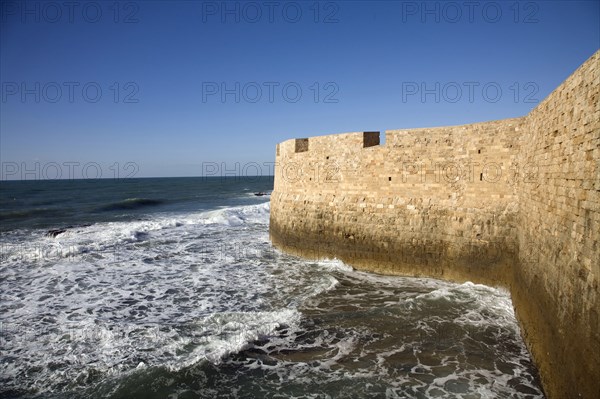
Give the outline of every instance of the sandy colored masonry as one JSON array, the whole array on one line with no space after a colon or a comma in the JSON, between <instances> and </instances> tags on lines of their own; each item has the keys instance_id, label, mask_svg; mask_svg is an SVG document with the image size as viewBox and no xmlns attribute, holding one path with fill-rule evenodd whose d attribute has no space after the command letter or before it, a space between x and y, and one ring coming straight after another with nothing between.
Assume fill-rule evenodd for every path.
<instances>
[{"instance_id":1,"label":"sandy colored masonry","mask_svg":"<svg viewBox=\"0 0 600 399\"><path fill-rule=\"evenodd\" d=\"M385 131L385 145L379 143L379 132L359 132L288 140L277 145L274 191L271 196L270 236L275 246L303 256L322 258L337 257L359 269L388 274L433 277L457 281L473 281L509 287L525 340L540 371L544 390L549 398L600 398L600 314L599 300L600 255L600 56L599 50L525 117L458 126Z\"/></svg>"}]
</instances>

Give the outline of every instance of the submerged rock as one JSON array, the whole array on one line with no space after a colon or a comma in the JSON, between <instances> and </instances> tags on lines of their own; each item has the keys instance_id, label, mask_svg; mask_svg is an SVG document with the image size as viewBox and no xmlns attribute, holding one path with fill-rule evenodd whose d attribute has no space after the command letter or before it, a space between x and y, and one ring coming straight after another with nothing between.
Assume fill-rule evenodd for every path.
<instances>
[{"instance_id":1,"label":"submerged rock","mask_svg":"<svg viewBox=\"0 0 600 399\"><path fill-rule=\"evenodd\" d=\"M60 234L64 233L67 229L66 228L62 228L60 229L52 229L47 231L45 235L48 237L50 237L54 238Z\"/></svg>"}]
</instances>

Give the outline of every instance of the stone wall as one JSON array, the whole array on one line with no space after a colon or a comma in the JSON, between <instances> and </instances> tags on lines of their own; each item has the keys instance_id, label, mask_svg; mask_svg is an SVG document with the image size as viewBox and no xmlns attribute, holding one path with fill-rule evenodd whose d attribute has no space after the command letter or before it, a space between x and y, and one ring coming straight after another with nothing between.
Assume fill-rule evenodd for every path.
<instances>
[{"instance_id":1,"label":"stone wall","mask_svg":"<svg viewBox=\"0 0 600 399\"><path fill-rule=\"evenodd\" d=\"M380 145L378 132L360 132L289 140L277 145L275 185L271 198L271 238L274 244L286 250L308 257L337 257L358 268L389 274L435 277L459 281L469 280L510 287L526 341L540 370L545 390L550 397L598 397L600 393L598 279L600 275L600 164L599 53L596 53L534 110L525 117L460 126L386 131L386 145Z\"/></svg>"},{"instance_id":2,"label":"stone wall","mask_svg":"<svg viewBox=\"0 0 600 399\"><path fill-rule=\"evenodd\" d=\"M495 277L505 260L505 253L516 254L517 238L515 225L518 207L515 176L516 158L515 149L522 120L514 119L454 127L386 132L386 146L377 145L378 135L370 133L352 133L286 141L280 144L274 192L271 197L271 234L274 242L308 256L334 256L379 272L447 277L459 267L475 271L484 269L481 277Z\"/></svg>"},{"instance_id":3,"label":"stone wall","mask_svg":"<svg viewBox=\"0 0 600 399\"><path fill-rule=\"evenodd\" d=\"M518 162L532 165L529 178L518 183L520 206L518 225L519 255L519 282L513 291L519 289L516 306L523 320L532 322L524 330L528 336L527 343L536 340L541 344L530 346L535 359L545 358L543 362L538 362L542 377L547 376L544 387L550 392L559 392L555 397L576 397L575 392L587 398L600 398L600 305L599 300L600 255L600 54L597 52L526 117L526 128L522 132ZM554 377L554 371L559 371L562 375Z\"/></svg>"}]
</instances>

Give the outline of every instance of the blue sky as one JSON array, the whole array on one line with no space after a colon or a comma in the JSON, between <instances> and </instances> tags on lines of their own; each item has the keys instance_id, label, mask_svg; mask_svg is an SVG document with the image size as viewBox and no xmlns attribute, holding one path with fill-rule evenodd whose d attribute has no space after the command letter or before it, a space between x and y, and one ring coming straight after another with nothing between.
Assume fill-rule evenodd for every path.
<instances>
[{"instance_id":1,"label":"blue sky","mask_svg":"<svg viewBox=\"0 0 600 399\"><path fill-rule=\"evenodd\" d=\"M200 176L207 173L202 164L215 163L227 173L244 173L247 163L262 165L261 174L269 174L267 163L274 161L275 144L289 138L355 131L453 125L525 115L600 47L599 1L362 2L358 1L320 2L309 1L235 2L165 1L36 1L20 2L1 0L0 57L1 94L0 137L1 179L74 177L100 176L105 177Z\"/></svg>"}]
</instances>

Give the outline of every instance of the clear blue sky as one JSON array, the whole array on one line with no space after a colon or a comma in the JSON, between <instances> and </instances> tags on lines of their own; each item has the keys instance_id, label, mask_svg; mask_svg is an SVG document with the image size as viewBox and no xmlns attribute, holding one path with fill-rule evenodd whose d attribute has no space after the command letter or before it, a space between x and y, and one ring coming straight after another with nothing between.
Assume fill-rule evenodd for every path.
<instances>
[{"instance_id":1,"label":"clear blue sky","mask_svg":"<svg viewBox=\"0 0 600 399\"><path fill-rule=\"evenodd\" d=\"M103 177L113 177L116 162L123 176L133 172L128 162L136 163L136 177L203 175L202 163L215 162L233 170L236 164L274 162L275 144L289 138L355 131L451 125L521 116L527 113L600 47L599 1L359 2L272 1L268 2L132 1L20 2L1 0L0 65L2 92L0 118L2 178L18 178L23 167L42 177L57 177L56 165L60 165L63 178L91 163L100 167Z\"/></svg>"}]
</instances>

